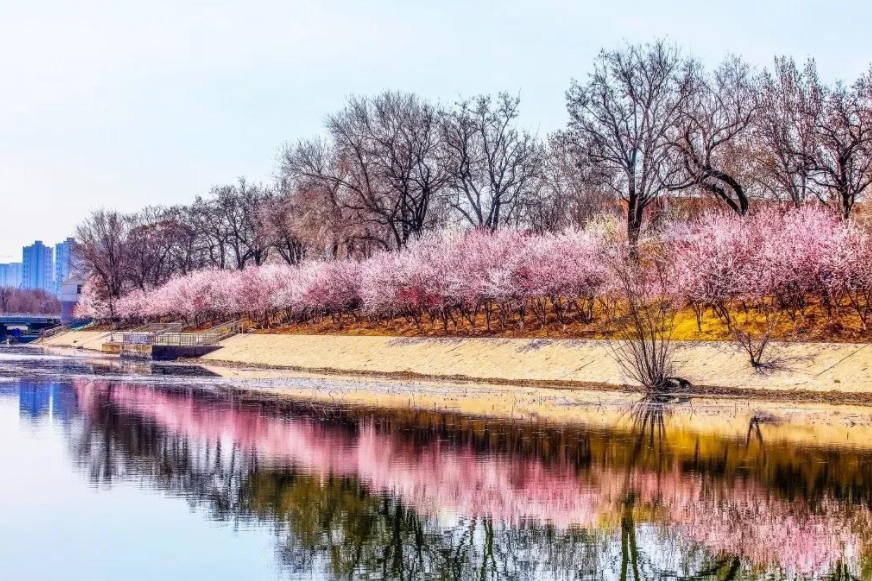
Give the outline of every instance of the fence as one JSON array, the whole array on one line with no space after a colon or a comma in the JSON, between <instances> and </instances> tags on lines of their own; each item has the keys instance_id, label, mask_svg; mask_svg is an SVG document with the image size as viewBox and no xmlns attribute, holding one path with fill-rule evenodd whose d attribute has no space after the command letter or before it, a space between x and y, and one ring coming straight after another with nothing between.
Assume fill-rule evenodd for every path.
<instances>
[{"instance_id":1,"label":"fence","mask_svg":"<svg viewBox=\"0 0 872 581\"><path fill-rule=\"evenodd\" d=\"M240 325L238 321L233 321L209 329L201 332L166 332L156 335L154 345L175 346L188 346L213 345L225 338L238 333L240 329Z\"/></svg>"},{"instance_id":2,"label":"fence","mask_svg":"<svg viewBox=\"0 0 872 581\"><path fill-rule=\"evenodd\" d=\"M126 345L190 346L204 346L213 345L225 338L240 332L240 323L236 320L199 332L182 332L182 324L178 323L146 326L151 328L140 327L131 331L120 333L120 342ZM112 341L116 341L114 332L113 333Z\"/></svg>"},{"instance_id":3,"label":"fence","mask_svg":"<svg viewBox=\"0 0 872 581\"><path fill-rule=\"evenodd\" d=\"M113 342L133 344L153 344L157 337L164 333L180 333L183 327L182 323L172 322L174 323L157 323L147 324L128 331L118 332L112 332L110 340Z\"/></svg>"},{"instance_id":4,"label":"fence","mask_svg":"<svg viewBox=\"0 0 872 581\"><path fill-rule=\"evenodd\" d=\"M60 325L48 328L40 331L40 338L46 338L51 337L65 331L69 330L69 327L64 325Z\"/></svg>"}]
</instances>

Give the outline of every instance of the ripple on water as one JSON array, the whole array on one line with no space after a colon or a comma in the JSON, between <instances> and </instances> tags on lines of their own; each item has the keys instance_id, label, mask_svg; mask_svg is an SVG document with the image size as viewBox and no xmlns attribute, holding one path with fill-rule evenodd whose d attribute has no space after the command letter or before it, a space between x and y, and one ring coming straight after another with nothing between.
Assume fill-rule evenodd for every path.
<instances>
[{"instance_id":1,"label":"ripple on water","mask_svg":"<svg viewBox=\"0 0 872 581\"><path fill-rule=\"evenodd\" d=\"M647 579L672 579L679 569L689 578L825 578L841 572L860 578L860 566L872 558L872 450L844 446L799 444L783 439L785 425L758 421L733 438L693 432L666 404L632 407L628 421L596 427L477 417L442 411L367 408L237 396L216 387L307 387L439 393L446 385L312 377L235 382L199 374L189 366L124 364L3 352L0 367L16 389L0 389L0 458L6 458L0 483L0 514L18 516L0 520L0 561L25 578L87 578L84 565L20 555L22 546L39 547L46 530L63 538L65 551L89 555L96 543L143 565L175 563L183 550L187 572L211 570L264 579L258 566L267 563L292 578L559 578L627 578L626 570L642 569ZM131 523L148 522L149 533L128 544ZM87 563L90 578L110 578L101 560ZM51 523L51 527L15 526L16 517ZM82 482L90 484L85 493L74 493ZM254 536L269 543L247 543Z\"/></svg>"}]
</instances>

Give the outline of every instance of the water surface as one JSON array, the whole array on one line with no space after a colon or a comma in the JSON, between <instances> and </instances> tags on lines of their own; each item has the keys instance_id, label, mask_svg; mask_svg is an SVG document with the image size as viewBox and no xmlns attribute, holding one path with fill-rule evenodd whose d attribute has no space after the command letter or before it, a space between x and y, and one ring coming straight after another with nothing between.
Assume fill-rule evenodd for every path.
<instances>
[{"instance_id":1,"label":"water surface","mask_svg":"<svg viewBox=\"0 0 872 581\"><path fill-rule=\"evenodd\" d=\"M111 360L47 356L34 349L6 349L0 357L0 580L200 579L872 579L872 450L861 446L768 445L760 425L750 425L746 437L725 439L670 430L668 403L644 401L633 407L634 428L606 429L491 420L423 411L338 408L240 397L233 384L193 367L126 365Z\"/></svg>"}]
</instances>

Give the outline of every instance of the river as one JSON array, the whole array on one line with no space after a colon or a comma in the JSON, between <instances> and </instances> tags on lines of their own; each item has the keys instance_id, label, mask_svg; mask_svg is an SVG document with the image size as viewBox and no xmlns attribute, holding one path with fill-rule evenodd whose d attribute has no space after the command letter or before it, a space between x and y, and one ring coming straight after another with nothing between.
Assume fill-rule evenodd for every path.
<instances>
[{"instance_id":1,"label":"river","mask_svg":"<svg viewBox=\"0 0 872 581\"><path fill-rule=\"evenodd\" d=\"M199 368L179 365L127 366L111 360L45 354L37 348L0 348L0 580L304 579L872 579L872 445L768 442L759 417L743 437L717 437L672 429L668 402L638 402L628 410L633 422L608 427L490 419L423 410L319 405L302 401L240 396L239 386Z\"/></svg>"}]
</instances>

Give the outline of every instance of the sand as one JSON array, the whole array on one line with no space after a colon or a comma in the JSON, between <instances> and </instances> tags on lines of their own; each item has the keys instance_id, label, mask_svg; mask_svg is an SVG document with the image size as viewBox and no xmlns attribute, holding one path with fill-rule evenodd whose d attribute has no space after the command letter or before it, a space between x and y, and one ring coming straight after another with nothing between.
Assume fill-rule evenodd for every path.
<instances>
[{"instance_id":1,"label":"sand","mask_svg":"<svg viewBox=\"0 0 872 581\"><path fill-rule=\"evenodd\" d=\"M278 397L324 404L448 412L470 416L588 426L613 429L638 422L643 397L625 386L628 381L606 343L596 341L501 339L397 339L378 337L263 335L249 334L226 339L221 349L197 361L206 369L228 381L228 388L256 397ZM692 396L673 399L665 409L671 430L743 439L765 438L768 443L791 442L813 445L872 446L872 380L868 369L872 353L867 345L833 344L778 344L782 367L767 373L755 372L730 345L710 343L681 343L677 349L679 371L697 384ZM44 340L41 344L55 348L76 347L97 350L109 334L102 332L71 332ZM715 396L701 385L719 386L733 397ZM819 396L810 401L801 394Z\"/></svg>"},{"instance_id":2,"label":"sand","mask_svg":"<svg viewBox=\"0 0 872 581\"><path fill-rule=\"evenodd\" d=\"M821 402L800 402L702 396L674 398L665 403L657 403L630 392L594 390L581 388L565 389L455 381L409 380L336 375L330 376L284 370L231 368L221 365L205 365L206 369L231 381L238 394L258 398L284 398L330 406L429 411L457 414L464 417L492 418L526 423L583 426L587 428L621 431L637 425L646 410L661 410L674 442L678 442L677 434L696 434L730 438L749 442L764 439L768 444L789 443L807 446L872 447L872 409L863 405L833 405Z\"/></svg>"},{"instance_id":3,"label":"sand","mask_svg":"<svg viewBox=\"0 0 872 581\"><path fill-rule=\"evenodd\" d=\"M591 385L622 386L634 383L614 358L614 345L607 341L524 339L454 339L244 334L223 341L221 349L204 357L203 361L310 370L387 374L496 381L549 383L557 385ZM867 344L786 343L772 344L772 354L778 362L772 370L756 371L732 344L712 342L677 342L675 353L676 373L696 385L744 390L765 390L861 393L872 393L872 348Z\"/></svg>"},{"instance_id":4,"label":"sand","mask_svg":"<svg viewBox=\"0 0 872 581\"><path fill-rule=\"evenodd\" d=\"M202 363L269 368L426 378L471 380L483 382L566 387L596 386L607 389L621 389L635 384L616 360L613 343L597 340L400 338L373 336L241 334L222 341L220 349L201 358ZM730 343L712 342L675 342L675 373L691 381L699 392L726 394L771 394L798 399L854 396L853 401L862 396L872 401L872 347L868 344L832 343L774 343L770 349L773 368L761 371L753 369L745 356ZM45 346L97 349L109 337L106 332L83 331L64 333L42 341Z\"/></svg>"},{"instance_id":5,"label":"sand","mask_svg":"<svg viewBox=\"0 0 872 581\"><path fill-rule=\"evenodd\" d=\"M108 342L111 336L111 332L103 331L67 331L38 341L38 344L48 347L55 347L85 349L95 351L100 351L103 343Z\"/></svg>"}]
</instances>

